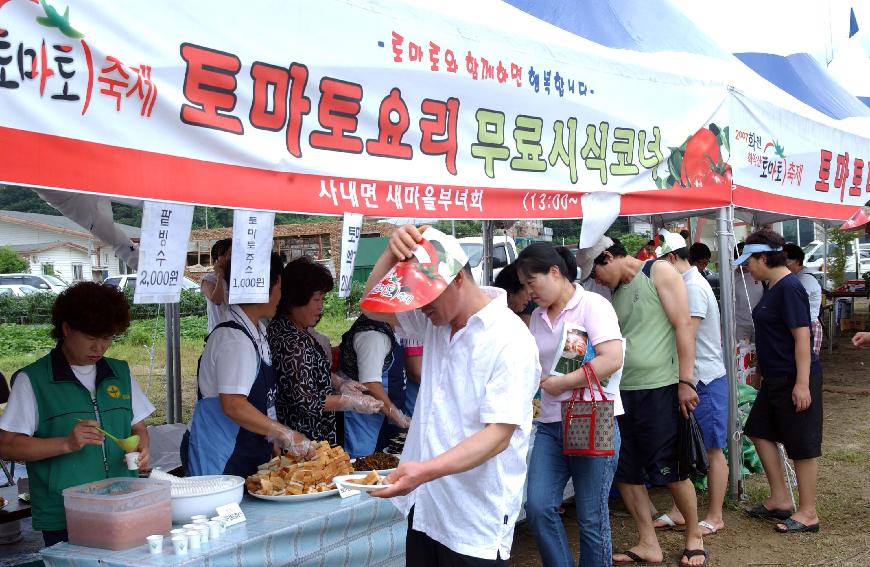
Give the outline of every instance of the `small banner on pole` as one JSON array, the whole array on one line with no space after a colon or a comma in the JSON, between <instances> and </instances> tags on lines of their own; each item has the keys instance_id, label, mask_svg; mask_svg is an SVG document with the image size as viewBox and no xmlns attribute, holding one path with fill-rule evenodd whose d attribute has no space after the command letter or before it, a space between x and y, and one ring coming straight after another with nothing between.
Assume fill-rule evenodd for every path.
<instances>
[{"instance_id":1,"label":"small banner on pole","mask_svg":"<svg viewBox=\"0 0 870 567\"><path fill-rule=\"evenodd\" d=\"M352 285L356 254L361 233L363 218L362 214L345 212L343 222L340 273L339 297L344 298L349 297L351 291Z\"/></svg>"},{"instance_id":2,"label":"small banner on pole","mask_svg":"<svg viewBox=\"0 0 870 567\"><path fill-rule=\"evenodd\" d=\"M135 304L179 303L194 208L189 205L173 204L145 201L141 228L137 279L134 298Z\"/></svg>"},{"instance_id":3,"label":"small banner on pole","mask_svg":"<svg viewBox=\"0 0 870 567\"><path fill-rule=\"evenodd\" d=\"M274 213L243 210L236 209L234 213L229 300L229 304L248 303L267 303L269 298L270 266L270 257L273 245Z\"/></svg>"}]
</instances>

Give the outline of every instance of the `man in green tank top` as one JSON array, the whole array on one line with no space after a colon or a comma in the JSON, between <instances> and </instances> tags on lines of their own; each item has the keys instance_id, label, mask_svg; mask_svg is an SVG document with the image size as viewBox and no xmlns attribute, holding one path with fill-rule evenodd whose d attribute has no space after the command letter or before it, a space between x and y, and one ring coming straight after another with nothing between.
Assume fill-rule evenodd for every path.
<instances>
[{"instance_id":1,"label":"man in green tank top","mask_svg":"<svg viewBox=\"0 0 870 567\"><path fill-rule=\"evenodd\" d=\"M97 426L119 438L139 434L139 469L147 469L149 439L143 419L155 410L130 374L127 362L104 357L114 336L125 331L129 324L129 309L126 298L118 289L89 282L83 282L70 287L59 295L52 308L52 336L59 342L49 353L13 375L12 389L6 410L0 418L0 452L4 457L26 463L31 496L33 528L42 531L46 547L68 539L62 491L67 488L111 477L137 476L138 472L127 468L124 450L104 437Z\"/></svg>"},{"instance_id":2,"label":"man in green tank top","mask_svg":"<svg viewBox=\"0 0 870 567\"><path fill-rule=\"evenodd\" d=\"M577 251L582 280L594 277L595 281L613 290L612 300L626 344L624 367L620 389L625 412L618 420L622 443L614 480L636 524L640 541L633 547L612 557L615 565L643 562L661 562L663 557L650 514L650 502L645 483L667 486L686 521L685 548L680 564L687 566L706 565L707 558L698 521L696 493L687 473L678 472L677 435L681 415L686 416L699 404L693 378L695 341L689 312L687 291L681 275L667 262L632 258L618 240L602 237L593 247Z\"/></svg>"}]
</instances>

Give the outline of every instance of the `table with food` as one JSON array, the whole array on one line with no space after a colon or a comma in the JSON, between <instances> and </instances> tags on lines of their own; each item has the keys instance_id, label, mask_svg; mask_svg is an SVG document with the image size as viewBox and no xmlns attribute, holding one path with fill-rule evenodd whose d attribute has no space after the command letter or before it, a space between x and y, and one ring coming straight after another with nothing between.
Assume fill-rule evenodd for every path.
<instances>
[{"instance_id":1,"label":"table with food","mask_svg":"<svg viewBox=\"0 0 870 567\"><path fill-rule=\"evenodd\" d=\"M371 497L366 493L383 486L386 476L399 464L397 455L377 453L352 461L342 447L320 442L312 455L305 459L280 456L260 465L255 473L246 478L230 475L214 475L179 478L155 469L148 478L124 478L106 479L64 490L64 502L70 542L57 544L40 552L47 566L96 566L304 564L308 561L325 559L327 565L404 565L405 519L388 500ZM245 521L236 523L240 511ZM238 510L223 507L238 504ZM348 488L342 498L340 488Z\"/></svg>"}]
</instances>

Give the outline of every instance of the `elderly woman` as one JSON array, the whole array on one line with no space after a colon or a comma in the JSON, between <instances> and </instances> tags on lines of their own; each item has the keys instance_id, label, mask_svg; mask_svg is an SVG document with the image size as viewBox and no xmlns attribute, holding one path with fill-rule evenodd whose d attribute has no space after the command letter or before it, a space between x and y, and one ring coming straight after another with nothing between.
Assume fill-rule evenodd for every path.
<instances>
[{"instance_id":1,"label":"elderly woman","mask_svg":"<svg viewBox=\"0 0 870 567\"><path fill-rule=\"evenodd\" d=\"M332 444L338 444L335 411L349 411L370 414L379 412L384 404L374 398L363 394L359 383L337 377L331 373L331 358L313 332L322 315L325 294L333 289L333 280L326 268L304 256L288 263L282 273L282 292L277 315L268 327L268 338L277 380L277 417L280 422L314 440L325 440Z\"/></svg>"},{"instance_id":2,"label":"elderly woman","mask_svg":"<svg viewBox=\"0 0 870 567\"><path fill-rule=\"evenodd\" d=\"M123 294L114 288L85 281L66 289L57 298L52 309L52 335L57 341L57 346L40 359L18 371L13 377L13 386L6 410L0 419L0 453L7 459L26 462L31 494L33 528L43 531L45 546L68 540L62 489L110 477L137 476L137 471L128 470L122 448L105 438L98 426L119 438L139 435L139 469L147 469L149 439L143 420L155 410L131 374L126 361L104 357L115 336L127 329L130 319L128 304Z\"/></svg>"},{"instance_id":3,"label":"elderly woman","mask_svg":"<svg viewBox=\"0 0 870 567\"><path fill-rule=\"evenodd\" d=\"M822 408L822 369L817 356L812 350L811 320L808 295L799 278L788 270L783 237L770 229L759 229L748 236L742 255L735 261L735 265L745 264L754 279L765 283L766 287L761 299L753 311L761 386L744 428L744 433L752 439L767 475L771 495L761 503L746 510L750 516L761 518L775 518L782 521L774 527L779 533L816 532L820 529L816 505L816 485L818 473L818 458L821 454L823 417ZM800 497L797 511L793 512L776 443L782 443L794 463Z\"/></svg>"}]
</instances>

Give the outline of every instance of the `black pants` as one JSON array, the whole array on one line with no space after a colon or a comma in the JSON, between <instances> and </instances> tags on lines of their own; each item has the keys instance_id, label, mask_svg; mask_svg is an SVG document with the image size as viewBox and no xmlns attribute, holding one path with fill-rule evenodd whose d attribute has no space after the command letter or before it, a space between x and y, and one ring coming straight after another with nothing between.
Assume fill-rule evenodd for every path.
<instances>
[{"instance_id":1,"label":"black pants","mask_svg":"<svg viewBox=\"0 0 870 567\"><path fill-rule=\"evenodd\" d=\"M49 547L58 543L68 541L68 534L67 530L57 530L53 531L42 531L45 547Z\"/></svg>"},{"instance_id":2,"label":"black pants","mask_svg":"<svg viewBox=\"0 0 870 567\"><path fill-rule=\"evenodd\" d=\"M414 508L412 507L408 519L408 529L406 539L406 565L410 567L507 567L507 560L501 559L499 554L496 559L492 560L478 558L460 554L439 543L424 533L413 529Z\"/></svg>"}]
</instances>

